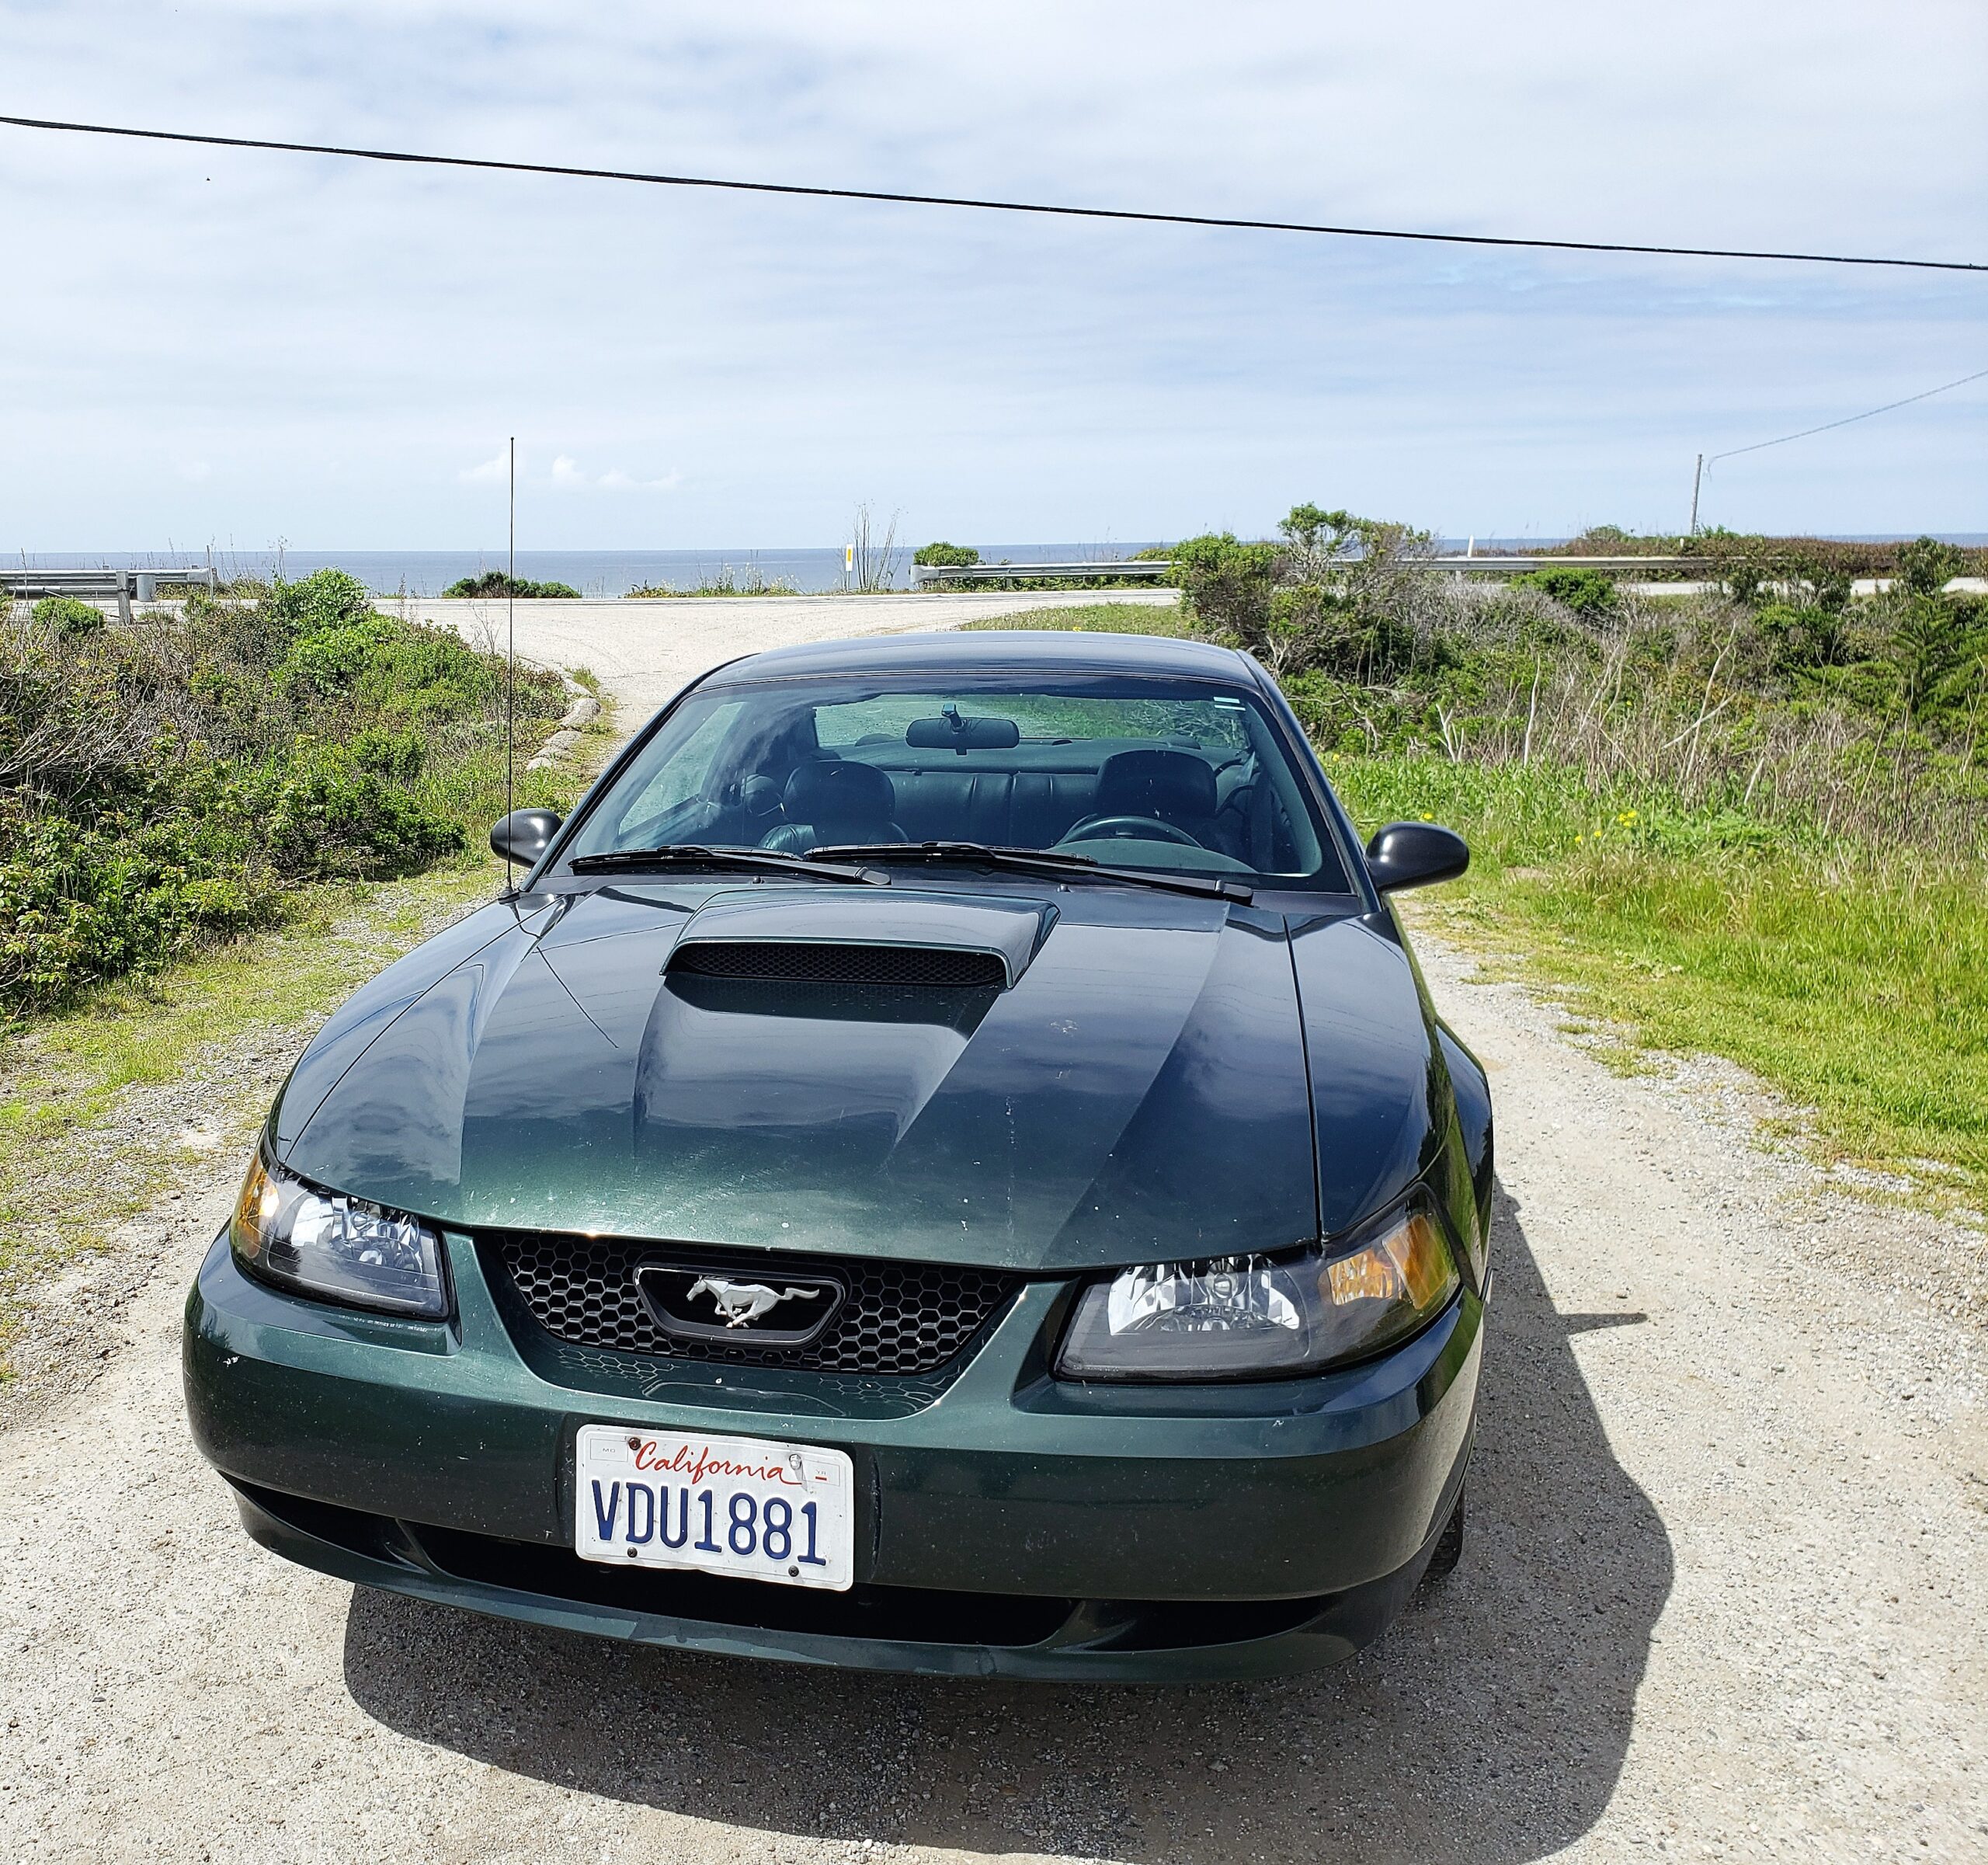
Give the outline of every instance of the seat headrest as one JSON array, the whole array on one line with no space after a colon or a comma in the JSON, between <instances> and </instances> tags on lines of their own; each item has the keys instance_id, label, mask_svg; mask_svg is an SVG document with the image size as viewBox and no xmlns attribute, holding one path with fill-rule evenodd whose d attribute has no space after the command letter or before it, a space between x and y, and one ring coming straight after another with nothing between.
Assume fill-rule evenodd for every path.
<instances>
[{"instance_id":1,"label":"seat headrest","mask_svg":"<svg viewBox=\"0 0 1988 1865\"><path fill-rule=\"evenodd\" d=\"M806 763L796 767L787 779L784 792L784 812L789 822L817 825L829 823L887 823L895 806L895 793L888 776L872 765L850 760Z\"/></svg>"},{"instance_id":2,"label":"seat headrest","mask_svg":"<svg viewBox=\"0 0 1988 1865\"><path fill-rule=\"evenodd\" d=\"M1218 792L1214 773L1203 760L1185 752L1149 748L1120 753L1107 758L1100 768L1095 812L1099 816L1126 814L1166 819L1214 816L1218 810Z\"/></svg>"}]
</instances>

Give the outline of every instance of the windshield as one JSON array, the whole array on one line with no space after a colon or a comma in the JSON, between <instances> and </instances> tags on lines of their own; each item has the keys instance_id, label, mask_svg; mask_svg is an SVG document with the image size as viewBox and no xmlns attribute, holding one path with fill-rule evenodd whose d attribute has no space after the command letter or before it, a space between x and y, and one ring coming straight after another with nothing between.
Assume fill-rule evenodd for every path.
<instances>
[{"instance_id":1,"label":"windshield","mask_svg":"<svg viewBox=\"0 0 1988 1865\"><path fill-rule=\"evenodd\" d=\"M681 703L587 814L565 858L684 844L801 854L815 847L953 841L1080 856L1112 868L1243 879L1339 892L1349 889L1343 862L1281 737L1253 693L1203 682L1038 675L968 681L902 676L860 681L817 679L712 688Z\"/></svg>"}]
</instances>

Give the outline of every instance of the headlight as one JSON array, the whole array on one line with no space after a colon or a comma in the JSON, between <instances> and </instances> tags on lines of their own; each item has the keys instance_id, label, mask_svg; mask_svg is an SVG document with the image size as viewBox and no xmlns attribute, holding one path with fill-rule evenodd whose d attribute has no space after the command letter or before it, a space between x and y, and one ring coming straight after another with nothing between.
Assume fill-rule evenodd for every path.
<instances>
[{"instance_id":1,"label":"headlight","mask_svg":"<svg viewBox=\"0 0 1988 1865\"><path fill-rule=\"evenodd\" d=\"M1416 1331L1446 1305L1459 1284L1455 1254L1433 1204L1421 1195L1340 1242L1289 1257L1251 1256L1137 1266L1089 1286L1079 1298L1055 1367L1062 1378L1098 1381L1187 1381L1296 1376L1376 1352Z\"/></svg>"},{"instance_id":2,"label":"headlight","mask_svg":"<svg viewBox=\"0 0 1988 1865\"><path fill-rule=\"evenodd\" d=\"M230 1226L230 1244L238 1259L255 1275L299 1293L403 1315L440 1318L448 1312L439 1239L418 1220L359 1199L321 1190L270 1165L259 1152L243 1182Z\"/></svg>"}]
</instances>

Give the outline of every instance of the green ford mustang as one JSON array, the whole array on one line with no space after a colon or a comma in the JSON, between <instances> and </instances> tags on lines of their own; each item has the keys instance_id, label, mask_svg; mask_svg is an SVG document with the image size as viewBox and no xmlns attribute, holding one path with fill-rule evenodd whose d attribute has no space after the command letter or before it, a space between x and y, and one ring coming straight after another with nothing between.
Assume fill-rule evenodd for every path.
<instances>
[{"instance_id":1,"label":"green ford mustang","mask_svg":"<svg viewBox=\"0 0 1988 1865\"><path fill-rule=\"evenodd\" d=\"M741 659L698 680L647 726L567 820L524 810L492 833L523 882L382 973L328 1022L294 1067L187 1304L184 1376L194 1432L265 1547L351 1581L531 1622L763 1658L947 1673L1106 1678L1246 1675L1330 1661L1377 1635L1425 1574L1456 1559L1489 1284L1490 1108L1482 1070L1434 1016L1386 893L1461 872L1462 842L1429 824L1394 824L1363 851L1274 685L1248 657L1208 645L1132 637L978 633L835 642Z\"/></svg>"}]
</instances>

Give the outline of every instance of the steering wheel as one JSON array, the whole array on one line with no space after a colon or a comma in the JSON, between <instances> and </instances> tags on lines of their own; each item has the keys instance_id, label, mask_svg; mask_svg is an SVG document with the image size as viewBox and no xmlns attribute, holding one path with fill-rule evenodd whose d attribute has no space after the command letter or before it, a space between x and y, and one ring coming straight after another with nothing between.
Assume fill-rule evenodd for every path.
<instances>
[{"instance_id":1,"label":"steering wheel","mask_svg":"<svg viewBox=\"0 0 1988 1865\"><path fill-rule=\"evenodd\" d=\"M1095 816L1078 823L1060 838L1059 845L1073 841L1097 839L1156 840L1198 847L1203 847L1191 834L1157 819L1128 814Z\"/></svg>"}]
</instances>

